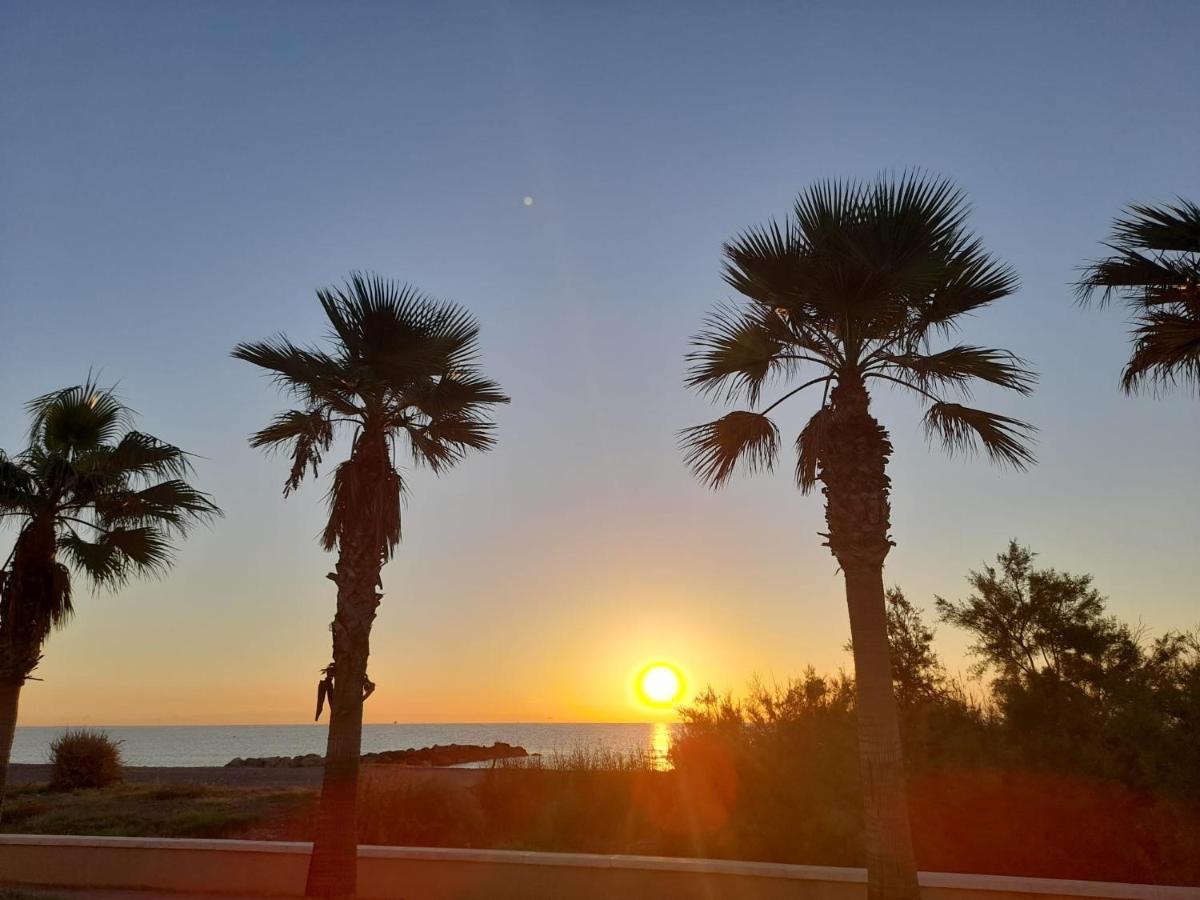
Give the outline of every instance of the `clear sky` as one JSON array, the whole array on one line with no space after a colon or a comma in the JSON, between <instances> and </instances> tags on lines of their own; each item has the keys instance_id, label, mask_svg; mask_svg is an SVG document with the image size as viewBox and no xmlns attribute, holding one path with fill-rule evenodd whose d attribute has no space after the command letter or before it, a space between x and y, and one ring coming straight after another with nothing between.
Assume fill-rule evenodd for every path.
<instances>
[{"instance_id":1,"label":"clear sky","mask_svg":"<svg viewBox=\"0 0 1200 900\"><path fill-rule=\"evenodd\" d=\"M386 595L374 632L368 721L632 720L650 717L630 698L629 675L659 657L720 688L849 664L842 583L821 540L822 504L790 487L790 468L710 494L686 473L674 432L716 414L682 387L682 354L709 307L729 296L719 277L719 245L739 229L785 212L798 189L814 179L920 166L955 179L974 202L973 228L1022 275L1022 290L969 324L965 338L1013 349L1043 374L1033 398L981 397L1040 426L1039 466L1020 476L927 450L915 403L883 392L875 408L894 436L894 539L886 577L920 605L965 592L964 576L1017 536L1055 567L1094 573L1114 612L1156 631L1200 624L1200 406L1194 396L1124 398L1116 386L1127 343L1122 311L1079 311L1069 286L1124 203L1200 196L1200 4L1163 3L786 4L5 3L0 15L0 447L17 449L24 434L23 401L99 370L141 414L140 427L197 453L197 478L228 516L187 543L169 579L79 598L76 622L50 640L42 668L22 698L24 723L304 722L328 651L332 560L318 549L322 487L281 499L286 463L251 451L245 440L282 402L262 377L227 355L234 343L282 331L302 342L324 332L313 290L366 267L467 305L482 320L484 364L514 398L500 414L499 447L442 477L413 474L402 549L384 574ZM942 627L938 644L953 669L962 666L965 638ZM800 403L779 423L797 429L809 408Z\"/></svg>"}]
</instances>

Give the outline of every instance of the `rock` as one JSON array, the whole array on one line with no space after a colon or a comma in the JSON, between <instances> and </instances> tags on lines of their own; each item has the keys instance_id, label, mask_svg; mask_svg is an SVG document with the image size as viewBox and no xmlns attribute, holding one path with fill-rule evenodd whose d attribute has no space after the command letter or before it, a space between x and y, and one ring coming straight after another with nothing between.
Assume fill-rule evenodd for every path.
<instances>
[{"instance_id":1,"label":"rock","mask_svg":"<svg viewBox=\"0 0 1200 900\"><path fill-rule=\"evenodd\" d=\"M529 753L522 747L511 745L505 742L494 742L491 746L454 744L412 749L376 752L363 754L361 758L363 762L424 767L442 767L504 759L528 757ZM324 766L324 756L314 753L289 757L280 756L236 758L227 763L227 767L303 768Z\"/></svg>"},{"instance_id":2,"label":"rock","mask_svg":"<svg viewBox=\"0 0 1200 900\"><path fill-rule=\"evenodd\" d=\"M478 745L436 745L431 747L363 754L363 760L372 763L395 764L414 766L450 766L501 759L528 757L528 752L523 748L503 742L495 742L490 747Z\"/></svg>"}]
</instances>

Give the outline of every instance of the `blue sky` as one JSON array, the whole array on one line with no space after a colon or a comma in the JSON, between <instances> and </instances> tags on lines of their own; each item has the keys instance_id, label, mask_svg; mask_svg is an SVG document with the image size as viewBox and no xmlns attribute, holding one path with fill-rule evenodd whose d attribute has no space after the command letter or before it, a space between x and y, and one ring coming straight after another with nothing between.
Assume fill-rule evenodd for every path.
<instances>
[{"instance_id":1,"label":"blue sky","mask_svg":"<svg viewBox=\"0 0 1200 900\"><path fill-rule=\"evenodd\" d=\"M1194 3L826 4L118 4L8 3L0 29L0 447L19 445L24 400L99 370L141 414L141 427L197 453L197 481L225 507L227 518L189 542L169 579L85 599L76 623L50 641L42 676L23 700L26 721L300 721L307 715L316 671L327 658L331 561L318 550L321 488L281 499L285 464L254 453L244 439L282 404L265 381L227 354L236 342L281 332L306 341L324 332L313 290L366 267L467 305L482 320L484 364L514 398L500 416L499 448L442 477L415 473L400 556L385 572L387 594L374 639L372 720L633 718L627 675L652 657L677 660L695 682L735 688L753 674L784 679L810 662L827 669L847 664L845 607L833 560L819 542L821 503L790 488L789 468L709 494L681 466L674 432L715 414L682 387L682 352L708 309L729 295L719 276L719 245L742 227L785 213L797 190L820 177L861 177L918 166L955 179L973 201L972 227L1021 274L1022 290L967 325L965 338L1013 349L1042 373L1033 398L979 397L1040 427L1037 469L1021 476L927 450L913 403L883 392L875 409L894 435L894 537L887 575L920 605L965 591L964 576L1017 536L1056 568L1093 572L1116 613L1156 631L1199 624L1200 412L1195 396L1125 398L1116 388L1127 345L1123 312L1078 310L1070 285L1124 203L1200 196L1199 9ZM965 638L942 628L939 644L953 667L961 667ZM779 424L797 429L808 409L800 403Z\"/></svg>"}]
</instances>

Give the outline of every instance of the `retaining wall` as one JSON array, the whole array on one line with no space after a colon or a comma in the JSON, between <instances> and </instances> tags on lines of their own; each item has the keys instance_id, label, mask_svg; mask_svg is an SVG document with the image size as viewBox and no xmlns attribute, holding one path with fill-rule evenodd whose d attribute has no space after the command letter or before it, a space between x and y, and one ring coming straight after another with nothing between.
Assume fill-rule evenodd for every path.
<instances>
[{"instance_id":1,"label":"retaining wall","mask_svg":"<svg viewBox=\"0 0 1200 900\"><path fill-rule=\"evenodd\" d=\"M369 900L709 900L863 900L867 875L862 869L651 857L363 846L359 850L359 897ZM146 888L164 891L256 894L285 897L302 895L310 847L308 843L22 835L0 835L0 884L53 887ZM977 875L921 873L923 900L1074 900L1078 898L1110 898L1114 900L1200 900L1200 889Z\"/></svg>"}]
</instances>

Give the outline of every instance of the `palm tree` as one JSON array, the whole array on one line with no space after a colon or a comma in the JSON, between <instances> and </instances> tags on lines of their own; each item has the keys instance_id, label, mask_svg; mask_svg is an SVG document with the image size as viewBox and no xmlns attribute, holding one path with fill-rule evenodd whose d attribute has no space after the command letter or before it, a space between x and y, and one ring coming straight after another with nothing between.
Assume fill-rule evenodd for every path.
<instances>
[{"instance_id":1,"label":"palm tree","mask_svg":"<svg viewBox=\"0 0 1200 900\"><path fill-rule=\"evenodd\" d=\"M844 573L856 672L857 708L870 898L914 898L918 893L903 778L903 763L890 668L882 568L891 547L888 462L892 449L887 432L871 414L869 388L877 382L910 392L927 405L923 424L952 451L982 447L994 461L1021 469L1033 460L1025 442L1032 430L1022 422L950 401L947 394L965 395L973 381L981 381L1027 393L1035 380L1020 360L1005 351L958 344L934 351L932 340L950 335L960 318L1014 291L1015 273L986 254L980 242L965 230L965 198L949 182L910 175L868 183L821 182L800 193L790 219L746 231L724 246L724 277L742 299L713 312L689 353L688 386L728 402L744 400L748 407L680 433L687 463L701 480L715 489L726 483L740 460L746 471L771 470L779 454L779 430L768 414L810 386L822 388L820 406L797 436L796 482L805 494L821 482L826 500L827 544ZM769 405L759 402L764 385L791 378L798 383Z\"/></svg>"},{"instance_id":2,"label":"palm tree","mask_svg":"<svg viewBox=\"0 0 1200 900\"><path fill-rule=\"evenodd\" d=\"M403 441L414 462L439 473L473 451L493 447L492 407L509 401L496 383L482 376L477 367L479 326L462 308L429 299L411 287L356 273L344 287L318 291L317 296L331 326L331 348L299 347L282 338L237 345L232 355L272 372L275 382L297 401L298 407L282 413L250 439L253 447L289 449L293 465L284 488L285 497L316 469L340 432L350 434L350 456L336 466L328 496L328 518L321 538L324 550L338 552L336 571L328 576L337 586L337 609L332 625L332 660L319 687L318 718L326 695L331 705L324 777L307 884L307 896L352 896L356 885L356 811L363 703L374 687L367 677L370 629L381 598L381 571L401 539L401 500L405 485L396 460Z\"/></svg>"},{"instance_id":3,"label":"palm tree","mask_svg":"<svg viewBox=\"0 0 1200 900\"><path fill-rule=\"evenodd\" d=\"M15 522L18 532L11 552L0 572L0 800L2 804L21 688L38 665L50 631L65 624L72 614L72 573L98 587L118 588L131 577L164 573L171 563L173 542L184 536L192 525L221 514L216 505L185 481L190 471L188 456L178 448L132 429L132 412L109 391L101 389L89 378L86 383L41 396L26 405L32 419L28 447L11 457L0 451L0 523Z\"/></svg>"},{"instance_id":4,"label":"palm tree","mask_svg":"<svg viewBox=\"0 0 1200 900\"><path fill-rule=\"evenodd\" d=\"M1086 303L1099 293L1102 305L1116 295L1122 296L1132 317L1132 352L1121 378L1122 388L1130 394L1150 383L1156 388L1168 388L1181 380L1200 391L1200 206L1180 198L1176 204L1159 206L1132 205L1114 223L1108 246L1114 254L1087 267L1077 289L1080 301Z\"/></svg>"}]
</instances>

